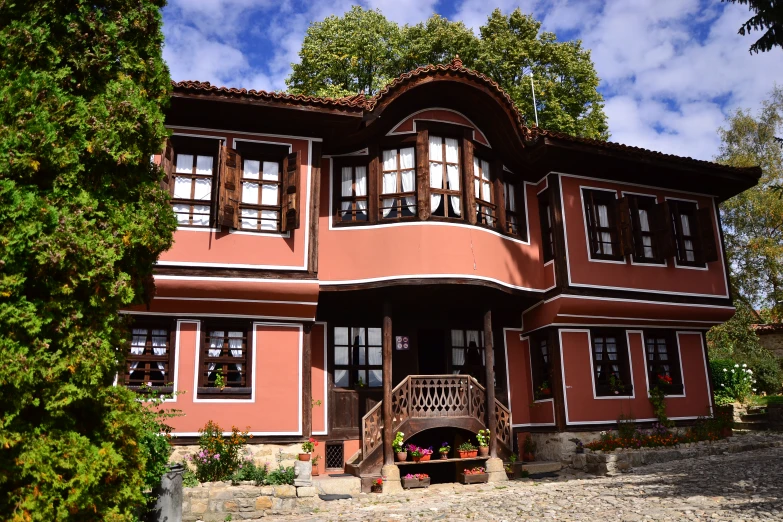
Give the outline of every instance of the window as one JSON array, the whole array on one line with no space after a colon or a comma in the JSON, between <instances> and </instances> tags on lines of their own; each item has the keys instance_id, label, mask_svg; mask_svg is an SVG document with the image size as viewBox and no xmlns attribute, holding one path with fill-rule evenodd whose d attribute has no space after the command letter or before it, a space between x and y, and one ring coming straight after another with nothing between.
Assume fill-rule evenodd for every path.
<instances>
[{"instance_id":1,"label":"window","mask_svg":"<svg viewBox=\"0 0 783 522\"><path fill-rule=\"evenodd\" d=\"M506 217L506 232L513 235L520 236L526 235L526 231L521 229L524 225L524 208L519 212L517 204L517 186L509 182L503 181L505 213ZM524 206L524 199L520 198L520 207Z\"/></svg>"},{"instance_id":2,"label":"window","mask_svg":"<svg viewBox=\"0 0 783 522\"><path fill-rule=\"evenodd\" d=\"M701 260L701 252L698 246L698 224L696 220L696 204L692 202L669 200L675 237L677 263L681 265L694 266L702 266L705 264Z\"/></svg>"},{"instance_id":3,"label":"window","mask_svg":"<svg viewBox=\"0 0 783 522\"><path fill-rule=\"evenodd\" d=\"M551 206L549 202L549 192L548 190L539 195L539 210L541 229L543 256L544 261L547 262L554 259L554 230L553 226L554 222Z\"/></svg>"},{"instance_id":4,"label":"window","mask_svg":"<svg viewBox=\"0 0 783 522\"><path fill-rule=\"evenodd\" d=\"M591 331L592 345L592 356L595 387L596 396L630 396L633 392L630 377L629 359L623 331L597 331Z\"/></svg>"},{"instance_id":5,"label":"window","mask_svg":"<svg viewBox=\"0 0 783 522\"><path fill-rule=\"evenodd\" d=\"M551 352L548 334L542 334L530 338L530 347L531 369L533 380L534 400L540 400L547 399L552 397L551 362Z\"/></svg>"},{"instance_id":6,"label":"window","mask_svg":"<svg viewBox=\"0 0 783 522\"><path fill-rule=\"evenodd\" d=\"M459 157L459 139L434 136L429 136L429 164L430 176L431 210L432 216L459 218L461 214L461 202Z\"/></svg>"},{"instance_id":7,"label":"window","mask_svg":"<svg viewBox=\"0 0 783 522\"><path fill-rule=\"evenodd\" d=\"M473 163L473 169L474 185L476 205L476 223L485 225L491 227L495 226L496 206L493 202L493 186L490 180L490 164L486 161L474 156Z\"/></svg>"},{"instance_id":8,"label":"window","mask_svg":"<svg viewBox=\"0 0 783 522\"><path fill-rule=\"evenodd\" d=\"M231 397L249 398L251 394L252 357L248 344L250 325L241 323L233 324L208 324L204 325L200 359L198 395L217 395Z\"/></svg>"},{"instance_id":9,"label":"window","mask_svg":"<svg viewBox=\"0 0 783 522\"><path fill-rule=\"evenodd\" d=\"M417 216L416 199L414 147L408 147L399 149L384 150L382 158L382 176L381 183L380 214L382 219L412 217Z\"/></svg>"},{"instance_id":10,"label":"window","mask_svg":"<svg viewBox=\"0 0 783 522\"><path fill-rule=\"evenodd\" d=\"M481 381L480 377L482 373L479 369L483 367L485 363L484 342L484 332L477 330L451 330L451 365L453 374L468 373L473 375Z\"/></svg>"},{"instance_id":11,"label":"window","mask_svg":"<svg viewBox=\"0 0 783 522\"><path fill-rule=\"evenodd\" d=\"M584 190L583 193L591 257L595 259L621 259L616 222L616 194L613 192L597 190Z\"/></svg>"},{"instance_id":12,"label":"window","mask_svg":"<svg viewBox=\"0 0 783 522\"><path fill-rule=\"evenodd\" d=\"M628 196L631 215L634 244L634 260L638 262L651 263L662 263L662 258L659 254L653 229L654 218L655 216L656 198L636 195Z\"/></svg>"},{"instance_id":13,"label":"window","mask_svg":"<svg viewBox=\"0 0 783 522\"><path fill-rule=\"evenodd\" d=\"M348 388L367 386L372 387L382 387L382 328L346 327L335 327L334 331L333 380L335 387Z\"/></svg>"},{"instance_id":14,"label":"window","mask_svg":"<svg viewBox=\"0 0 783 522\"><path fill-rule=\"evenodd\" d=\"M338 213L338 219L343 222L354 222L367 221L368 217L367 176L367 167L363 165L359 166L346 166L342 167L341 172L340 199Z\"/></svg>"},{"instance_id":15,"label":"window","mask_svg":"<svg viewBox=\"0 0 783 522\"><path fill-rule=\"evenodd\" d=\"M213 174L216 163L215 156L202 153L179 153L184 147L178 147L175 159L175 170L172 194L172 205L179 225L202 227L208 227L210 222L213 194Z\"/></svg>"},{"instance_id":16,"label":"window","mask_svg":"<svg viewBox=\"0 0 783 522\"><path fill-rule=\"evenodd\" d=\"M683 394L683 387L678 350L676 340L676 334L670 331L661 330L659 331L648 331L644 332L646 360L649 388L658 387L662 388L667 395Z\"/></svg>"},{"instance_id":17,"label":"window","mask_svg":"<svg viewBox=\"0 0 783 522\"><path fill-rule=\"evenodd\" d=\"M172 392L174 360L171 321L165 320L160 322L140 323L134 324L131 330L131 338L129 350L126 360L126 368L123 381L126 386L133 387L139 387L143 385L154 387L166 392Z\"/></svg>"},{"instance_id":18,"label":"window","mask_svg":"<svg viewBox=\"0 0 783 522\"><path fill-rule=\"evenodd\" d=\"M242 163L241 186L241 201L240 205L242 230L268 231L278 231L280 227L280 209L281 163L277 161L243 158Z\"/></svg>"}]
</instances>

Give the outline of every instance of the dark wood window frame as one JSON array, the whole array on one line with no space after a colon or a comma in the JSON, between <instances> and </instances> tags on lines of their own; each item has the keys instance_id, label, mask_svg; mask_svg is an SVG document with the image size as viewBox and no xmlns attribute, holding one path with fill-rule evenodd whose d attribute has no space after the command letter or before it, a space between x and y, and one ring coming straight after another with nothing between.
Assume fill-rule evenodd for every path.
<instances>
[{"instance_id":1,"label":"dark wood window frame","mask_svg":"<svg viewBox=\"0 0 783 522\"><path fill-rule=\"evenodd\" d=\"M169 187L172 208L179 206L189 206L188 223L178 221L179 226L207 228L215 224L216 196L218 187L219 167L219 152L220 142L219 138L209 137L199 138L174 135L171 139L174 146L174 169L173 178L169 182ZM186 178L191 179L190 198L175 198L177 183L175 178ZM199 179L209 180L211 185L209 199L195 199L196 185ZM212 158L211 175L197 174L198 156ZM184 169L184 165L178 165L181 156L192 156L192 161L189 172L177 172L178 169ZM208 224L193 224L195 215L206 215ZM209 207L206 214L195 214L195 209L198 205ZM174 211L178 216L184 213Z\"/></svg>"},{"instance_id":2,"label":"dark wood window frame","mask_svg":"<svg viewBox=\"0 0 783 522\"><path fill-rule=\"evenodd\" d=\"M262 144L243 140L235 140L235 147L241 158L240 172L239 203L238 201L240 215L238 216L239 230L245 232L270 233L279 233L281 229L283 193L283 163L286 156L289 152L289 147L285 145ZM244 197L245 183L258 184L258 196L257 203L244 203ZM277 201L274 205L262 203L264 186L277 186ZM277 180L263 180L264 162L277 163ZM247 161L259 161L259 167L258 178L249 178L245 176L245 166ZM261 228L262 224L269 219L263 219L263 211L271 211L276 213L275 224L274 228ZM258 212L258 218L249 218L242 215L242 210L254 210ZM257 228L244 228L243 219L255 219Z\"/></svg>"},{"instance_id":3,"label":"dark wood window frame","mask_svg":"<svg viewBox=\"0 0 783 522\"><path fill-rule=\"evenodd\" d=\"M539 213L541 232L541 242L544 262L546 263L554 259L554 217L552 213L552 206L550 200L550 193L548 189L538 195Z\"/></svg>"},{"instance_id":4,"label":"dark wood window frame","mask_svg":"<svg viewBox=\"0 0 783 522\"><path fill-rule=\"evenodd\" d=\"M371 178L373 157L366 155L359 155L334 158L333 163L332 184L332 225L344 227L357 226L365 226L371 222L371 208L374 204L371 200L372 183ZM352 197L342 197L342 168L352 168ZM366 196L356 196L356 167L365 167ZM342 202L350 202L351 220L343 220ZM364 201L366 206L364 210L365 219L352 219L359 214L358 201Z\"/></svg>"},{"instance_id":5,"label":"dark wood window frame","mask_svg":"<svg viewBox=\"0 0 783 522\"><path fill-rule=\"evenodd\" d=\"M526 197L525 190L526 190L524 181L512 181L508 173L504 172L502 181L503 205L505 212L505 233L519 238L528 242ZM514 209L511 209L510 198L513 193Z\"/></svg>"},{"instance_id":6,"label":"dark wood window frame","mask_svg":"<svg viewBox=\"0 0 783 522\"><path fill-rule=\"evenodd\" d=\"M402 143L395 146L384 146L380 148L379 167L379 178L377 182L378 191L378 222L402 221L415 220L418 214L417 187L416 151L415 143ZM410 169L402 169L401 149L411 149L413 154L413 162ZM389 173L395 173L395 192L383 193L384 188L384 176ZM384 159L385 152L396 151L396 169L386 170ZM413 185L411 191L405 191L403 185L402 172L413 170ZM391 207L386 207L385 200L393 200ZM409 215L401 215L406 211L412 213ZM413 200L412 204L407 201L409 198ZM388 211L384 217L384 210Z\"/></svg>"},{"instance_id":7,"label":"dark wood window frame","mask_svg":"<svg viewBox=\"0 0 783 522\"><path fill-rule=\"evenodd\" d=\"M582 188L582 199L584 203L584 209L587 231L590 259L595 260L606 260L619 261L624 260L621 251L619 233L617 222L617 194L615 190L609 190L590 188ZM604 225L599 206L606 206L606 220Z\"/></svg>"},{"instance_id":8,"label":"dark wood window frame","mask_svg":"<svg viewBox=\"0 0 783 522\"><path fill-rule=\"evenodd\" d=\"M173 393L173 388L175 361L176 320L168 318L152 319L135 319L130 328L131 332L131 337L128 343L125 362L125 370L117 381L129 388L136 390L142 389L142 383L153 383L149 388L157 393ZM154 348L160 348L160 341L165 342L166 354L156 355ZM143 354L132 354L133 350L143 347ZM140 337L142 333L137 330L144 330L145 339L142 344ZM154 330L166 332L160 335L153 334ZM133 363L137 363L136 369L131 370ZM158 364L163 364L164 368L160 369Z\"/></svg>"},{"instance_id":9,"label":"dark wood window frame","mask_svg":"<svg viewBox=\"0 0 783 522\"><path fill-rule=\"evenodd\" d=\"M706 267L703 256L700 233L700 228L697 214L698 207L696 202L666 198L672 214L672 220L676 250L676 265L679 266L702 268ZM688 230L683 226L682 216L687 216ZM688 252L692 254L693 258L691 261L687 259Z\"/></svg>"},{"instance_id":10,"label":"dark wood window frame","mask_svg":"<svg viewBox=\"0 0 783 522\"><path fill-rule=\"evenodd\" d=\"M552 359L552 345L550 333L545 331L529 337L531 372L532 376L533 396L535 401L550 399L553 397Z\"/></svg>"},{"instance_id":11,"label":"dark wood window frame","mask_svg":"<svg viewBox=\"0 0 783 522\"><path fill-rule=\"evenodd\" d=\"M441 155L441 161L438 162L429 157L428 174L430 199L436 195L441 195L441 201L436 209L443 207L443 215L436 215L430 204L432 218L463 221L467 221L467 216L465 210L465 192L467 188L464 183L464 166L463 157L464 145L461 138L439 132L430 132L430 151L433 139L440 139ZM432 172L432 163L441 163L441 188L436 188L431 186ZM449 185L448 178L448 166L456 166L458 170L457 183L460 189L444 188ZM447 140L457 140L457 155L456 162L447 160ZM459 213L455 212L452 197L457 197L459 202L457 206Z\"/></svg>"},{"instance_id":12,"label":"dark wood window frame","mask_svg":"<svg viewBox=\"0 0 783 522\"><path fill-rule=\"evenodd\" d=\"M202 326L199 356L197 397L215 399L250 399L252 395L253 379L253 367L254 363L252 355L253 323L249 321L203 321ZM230 341L242 339L241 348L243 355L239 358L231 352L238 349ZM215 385L216 376L219 371L225 380L225 387L221 389ZM215 339L223 339L220 348L212 346L217 343ZM223 332L221 337L213 337L213 332ZM231 332L239 332L241 336L231 336ZM209 353L220 349L220 355ZM210 368L209 364L215 364L215 368Z\"/></svg>"},{"instance_id":13,"label":"dark wood window frame","mask_svg":"<svg viewBox=\"0 0 783 522\"><path fill-rule=\"evenodd\" d=\"M590 345L593 370L593 378L595 386L595 395L601 397L628 397L633 395L633 389L629 356L625 330L619 329L592 329L590 333ZM615 377L616 386L614 390L611 381L611 376Z\"/></svg>"},{"instance_id":14,"label":"dark wood window frame","mask_svg":"<svg viewBox=\"0 0 783 522\"><path fill-rule=\"evenodd\" d=\"M471 167L474 187L474 193L476 205L472 211L476 213L476 221L477 225L484 226L488 228L494 229L499 227L499 220L498 211L499 203L496 199L495 189L496 181L498 175L491 166L490 162L479 155L474 155L473 164ZM486 180L484 177L486 173Z\"/></svg>"},{"instance_id":15,"label":"dark wood window frame","mask_svg":"<svg viewBox=\"0 0 783 522\"><path fill-rule=\"evenodd\" d=\"M684 391L678 341L675 330L656 329L643 331L644 342L645 364L649 390L657 387L662 389L666 395L682 395ZM658 375L668 375L672 381L671 385L661 383Z\"/></svg>"},{"instance_id":16,"label":"dark wood window frame","mask_svg":"<svg viewBox=\"0 0 783 522\"><path fill-rule=\"evenodd\" d=\"M332 332L331 339L332 343L330 367L332 372L334 388L352 389L359 386L360 371L367 380L363 380L363 387L370 388L379 388L382 384L382 373L383 369L382 358L382 338L381 327L349 326L332 326ZM343 328L348 330L347 344L338 344L336 328ZM348 364L337 363L338 347L347 349ZM380 361L376 363L370 363L370 348L380 349ZM347 371L347 386L338 385L337 371ZM377 385L370 386L370 371L380 371L380 378ZM377 330L379 338L377 344L370 344L370 330ZM364 344L357 343L354 334L356 330L361 330L364 336Z\"/></svg>"},{"instance_id":17,"label":"dark wood window frame","mask_svg":"<svg viewBox=\"0 0 783 522\"><path fill-rule=\"evenodd\" d=\"M636 194L627 195L631 216L634 248L633 259L634 263L653 264L666 264L661 254L655 231L655 215L657 203L657 196ZM643 230L642 217L641 211L645 212L647 221L646 226L647 230Z\"/></svg>"}]
</instances>

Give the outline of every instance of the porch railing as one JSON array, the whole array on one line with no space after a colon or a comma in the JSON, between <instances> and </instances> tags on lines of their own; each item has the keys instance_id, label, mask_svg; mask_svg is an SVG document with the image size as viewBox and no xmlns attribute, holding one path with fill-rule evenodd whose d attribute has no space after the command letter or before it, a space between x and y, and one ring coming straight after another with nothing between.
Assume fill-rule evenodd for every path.
<instances>
[{"instance_id":1,"label":"porch railing","mask_svg":"<svg viewBox=\"0 0 783 522\"><path fill-rule=\"evenodd\" d=\"M486 426L486 390L476 379L469 375L429 375L427 376L408 376L394 388L391 395L392 407L392 430L396 432L404 422L410 419L426 419L459 417L476 419L480 423ZM381 400L362 419L362 455L364 459L382 445L383 420ZM496 399L493 411L496 419L497 431L497 441L511 448L511 432L510 411Z\"/></svg>"}]
</instances>

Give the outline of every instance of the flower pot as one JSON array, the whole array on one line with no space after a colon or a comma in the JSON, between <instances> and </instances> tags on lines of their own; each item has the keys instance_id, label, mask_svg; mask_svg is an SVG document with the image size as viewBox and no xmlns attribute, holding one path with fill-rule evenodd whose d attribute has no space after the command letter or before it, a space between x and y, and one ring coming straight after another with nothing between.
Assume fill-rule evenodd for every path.
<instances>
[{"instance_id":1,"label":"flower pot","mask_svg":"<svg viewBox=\"0 0 783 522\"><path fill-rule=\"evenodd\" d=\"M403 489L420 488L427 488L430 484L431 480L429 477L425 479L419 479L413 478L409 479L403 478L401 480Z\"/></svg>"},{"instance_id":2,"label":"flower pot","mask_svg":"<svg viewBox=\"0 0 783 522\"><path fill-rule=\"evenodd\" d=\"M371 492L374 493L382 493L383 487L382 485L373 484L372 486L371 484Z\"/></svg>"},{"instance_id":3,"label":"flower pot","mask_svg":"<svg viewBox=\"0 0 783 522\"><path fill-rule=\"evenodd\" d=\"M319 468L317 463L314 463L312 469L312 476L318 476L320 475Z\"/></svg>"},{"instance_id":4,"label":"flower pot","mask_svg":"<svg viewBox=\"0 0 783 522\"><path fill-rule=\"evenodd\" d=\"M478 451L478 455L483 457L488 456L489 452L489 450L488 446L479 446Z\"/></svg>"},{"instance_id":5,"label":"flower pot","mask_svg":"<svg viewBox=\"0 0 783 522\"><path fill-rule=\"evenodd\" d=\"M477 474L470 474L460 473L459 478L459 482L463 484L487 483L489 475L487 473Z\"/></svg>"},{"instance_id":6,"label":"flower pot","mask_svg":"<svg viewBox=\"0 0 783 522\"><path fill-rule=\"evenodd\" d=\"M311 458L311 454L309 453L299 453L298 455L298 459L301 461L309 461Z\"/></svg>"},{"instance_id":7,"label":"flower pot","mask_svg":"<svg viewBox=\"0 0 783 522\"><path fill-rule=\"evenodd\" d=\"M448 457L448 452L440 452L440 459L442 460L446 460L450 457Z\"/></svg>"},{"instance_id":8,"label":"flower pot","mask_svg":"<svg viewBox=\"0 0 783 522\"><path fill-rule=\"evenodd\" d=\"M397 452L396 455L397 461L403 462L407 461L407 452Z\"/></svg>"},{"instance_id":9,"label":"flower pot","mask_svg":"<svg viewBox=\"0 0 783 522\"><path fill-rule=\"evenodd\" d=\"M473 450L469 451L458 450L459 458L465 459L466 458L475 458L477 455L477 450Z\"/></svg>"}]
</instances>

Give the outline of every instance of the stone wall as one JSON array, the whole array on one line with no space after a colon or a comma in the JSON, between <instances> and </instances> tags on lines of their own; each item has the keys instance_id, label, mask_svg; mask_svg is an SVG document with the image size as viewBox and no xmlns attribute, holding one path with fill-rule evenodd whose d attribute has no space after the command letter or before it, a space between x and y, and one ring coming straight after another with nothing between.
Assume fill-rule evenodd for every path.
<instances>
[{"instance_id":1,"label":"stone wall","mask_svg":"<svg viewBox=\"0 0 783 522\"><path fill-rule=\"evenodd\" d=\"M757 332L759 339L761 345L772 353L777 357L783 359L783 332L775 332L765 333Z\"/></svg>"},{"instance_id":2,"label":"stone wall","mask_svg":"<svg viewBox=\"0 0 783 522\"><path fill-rule=\"evenodd\" d=\"M317 495L317 488L310 486L296 487L291 485L273 486L255 486L251 481L234 486L229 482L211 482L183 490L183 499L182 522L224 522L229 514L232 521L251 521L260 519L268 515L283 514L294 514L311 512L321 501Z\"/></svg>"},{"instance_id":3,"label":"stone wall","mask_svg":"<svg viewBox=\"0 0 783 522\"><path fill-rule=\"evenodd\" d=\"M244 448L247 455L250 455L257 466L262 466L267 463L270 469L276 469L279 465L283 467L290 467L294 466L294 462L298 460L298 455L301 451L301 443L294 443L292 444L246 444ZM191 445L175 445L169 460L172 463L188 462L185 458L186 455L190 455L198 453L199 449L198 443ZM323 470L323 463L320 468Z\"/></svg>"},{"instance_id":4,"label":"stone wall","mask_svg":"<svg viewBox=\"0 0 783 522\"><path fill-rule=\"evenodd\" d=\"M767 417L769 424L770 429L779 431L783 431L783 404L779 405L767 405Z\"/></svg>"},{"instance_id":5,"label":"stone wall","mask_svg":"<svg viewBox=\"0 0 783 522\"><path fill-rule=\"evenodd\" d=\"M535 456L537 461L551 461L562 462L569 465L572 457L575 453L576 444L568 440L572 438L577 438L585 444L600 438L600 432L563 432L559 433L531 433L531 438L537 444Z\"/></svg>"}]
</instances>

